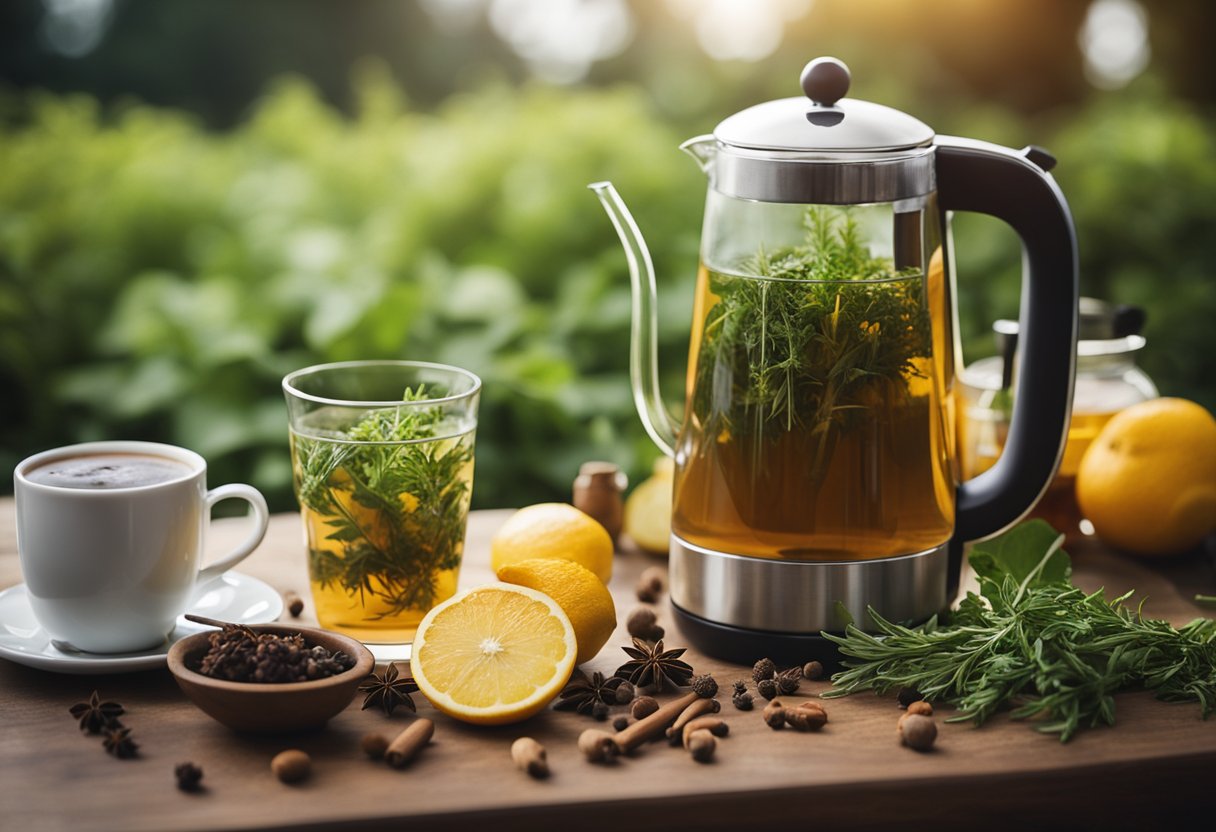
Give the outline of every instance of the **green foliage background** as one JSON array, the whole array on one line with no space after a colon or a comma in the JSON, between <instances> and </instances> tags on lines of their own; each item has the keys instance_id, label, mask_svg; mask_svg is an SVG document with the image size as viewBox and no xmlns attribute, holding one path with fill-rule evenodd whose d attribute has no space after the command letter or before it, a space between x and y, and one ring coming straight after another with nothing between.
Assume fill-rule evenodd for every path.
<instances>
[{"instance_id":1,"label":"green foliage background","mask_svg":"<svg viewBox=\"0 0 1216 832\"><path fill-rule=\"evenodd\" d=\"M654 454L635 417L627 383L629 294L623 254L597 202L583 185L613 179L647 235L660 277L663 358L669 399L681 396L704 186L699 172L674 149L685 135L656 113L640 88L568 89L490 84L424 113L410 107L384 70L369 64L355 78L356 116L340 116L299 79L278 81L237 129L215 134L175 111L129 105L103 114L89 96L37 97L20 124L0 130L0 466L8 470L25 455L53 445L102 438L147 438L187 445L209 458L213 483L243 479L263 488L277 509L293 508L280 378L291 369L322 361L384 356L455 363L480 374L485 382L473 503L480 508L565 498L580 461L611 458L639 479ZM1214 406L1216 154L1212 123L1182 104L1161 101L1149 80L1116 100L1099 97L1040 140L1062 159L1057 175L1077 217L1085 292L1149 308L1148 347L1142 362L1164 391ZM968 358L987 351L989 321L1017 313L1017 241L995 222L962 217L955 227ZM1023 142L1022 127L977 114L941 128L1013 144Z\"/></svg>"}]
</instances>

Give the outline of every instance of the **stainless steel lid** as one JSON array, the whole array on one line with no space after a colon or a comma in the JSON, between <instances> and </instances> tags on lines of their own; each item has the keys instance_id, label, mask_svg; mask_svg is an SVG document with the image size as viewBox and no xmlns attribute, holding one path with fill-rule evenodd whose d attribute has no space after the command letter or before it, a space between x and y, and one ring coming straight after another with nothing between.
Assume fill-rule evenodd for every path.
<instances>
[{"instance_id":1,"label":"stainless steel lid","mask_svg":"<svg viewBox=\"0 0 1216 832\"><path fill-rule=\"evenodd\" d=\"M714 188L727 195L760 201L841 204L886 202L922 196L935 190L932 144L935 134L929 126L905 113L879 104L844 97L852 79L844 62L826 56L807 63L800 78L804 96L765 102L728 117L717 126L712 137L717 148L709 167ZM707 142L711 136L692 141Z\"/></svg>"}]
</instances>

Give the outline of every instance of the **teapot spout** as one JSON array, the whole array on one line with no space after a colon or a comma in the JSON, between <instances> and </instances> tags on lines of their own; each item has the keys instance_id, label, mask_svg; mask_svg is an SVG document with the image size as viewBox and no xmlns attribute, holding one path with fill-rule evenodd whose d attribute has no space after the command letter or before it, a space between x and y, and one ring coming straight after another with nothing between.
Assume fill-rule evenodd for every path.
<instances>
[{"instance_id":1,"label":"teapot spout","mask_svg":"<svg viewBox=\"0 0 1216 832\"><path fill-rule=\"evenodd\" d=\"M709 173L718 153L718 143L714 135L706 134L689 139L680 145L679 149L691 156L697 163L702 172Z\"/></svg>"},{"instance_id":2,"label":"teapot spout","mask_svg":"<svg viewBox=\"0 0 1216 832\"><path fill-rule=\"evenodd\" d=\"M662 399L659 385L658 352L657 291L652 259L635 221L611 182L597 182L587 186L595 193L609 216L625 250L632 288L630 357L630 373L632 393L635 405L648 435L668 457L675 455L676 425Z\"/></svg>"}]
</instances>

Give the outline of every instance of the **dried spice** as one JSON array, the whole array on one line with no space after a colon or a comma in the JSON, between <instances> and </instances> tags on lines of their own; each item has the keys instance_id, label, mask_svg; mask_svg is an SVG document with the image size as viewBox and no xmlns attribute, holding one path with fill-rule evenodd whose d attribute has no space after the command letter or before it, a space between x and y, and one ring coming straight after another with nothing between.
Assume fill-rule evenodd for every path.
<instances>
[{"instance_id":1,"label":"dried spice","mask_svg":"<svg viewBox=\"0 0 1216 832\"><path fill-rule=\"evenodd\" d=\"M549 776L550 772L545 748L533 738L527 737L522 737L514 741L510 749L511 757L517 768L525 772L530 776L536 779L543 779Z\"/></svg>"},{"instance_id":2,"label":"dried spice","mask_svg":"<svg viewBox=\"0 0 1216 832\"><path fill-rule=\"evenodd\" d=\"M776 666L772 659L768 658L762 658L756 662L753 668L752 677L755 682L759 682L764 680L773 678L777 671Z\"/></svg>"},{"instance_id":3,"label":"dried spice","mask_svg":"<svg viewBox=\"0 0 1216 832\"><path fill-rule=\"evenodd\" d=\"M776 681L771 678L761 679L757 684L757 690L766 700L773 700L778 694L778 686Z\"/></svg>"},{"instance_id":4,"label":"dried spice","mask_svg":"<svg viewBox=\"0 0 1216 832\"><path fill-rule=\"evenodd\" d=\"M802 674L801 668L794 668L778 674L775 679L779 693L783 695L788 695L797 691L799 687Z\"/></svg>"},{"instance_id":5,"label":"dried spice","mask_svg":"<svg viewBox=\"0 0 1216 832\"><path fill-rule=\"evenodd\" d=\"M734 690L732 696L732 702L737 709L747 711L752 709L754 701L751 693L747 689L746 684L743 680L739 680L734 683Z\"/></svg>"},{"instance_id":6,"label":"dried spice","mask_svg":"<svg viewBox=\"0 0 1216 832\"><path fill-rule=\"evenodd\" d=\"M626 629L630 636L653 642L663 638L665 634L664 628L657 624L657 617L653 609L643 606L639 606L630 613L626 621Z\"/></svg>"},{"instance_id":7,"label":"dried spice","mask_svg":"<svg viewBox=\"0 0 1216 832\"><path fill-rule=\"evenodd\" d=\"M361 750L370 758L374 760L382 759L389 746L389 740L380 733L371 732L364 735L361 740L360 745Z\"/></svg>"},{"instance_id":8,"label":"dried spice","mask_svg":"<svg viewBox=\"0 0 1216 832\"><path fill-rule=\"evenodd\" d=\"M802 674L805 679L810 680L818 680L823 676L824 670L823 664L816 659L805 664L802 668Z\"/></svg>"},{"instance_id":9,"label":"dried spice","mask_svg":"<svg viewBox=\"0 0 1216 832\"><path fill-rule=\"evenodd\" d=\"M79 721L80 729L90 734L97 734L110 727L121 727L121 723L117 718L125 712L122 705L113 701L101 701L98 691L94 690L88 701L75 704L69 710L70 714Z\"/></svg>"},{"instance_id":10,"label":"dried spice","mask_svg":"<svg viewBox=\"0 0 1216 832\"><path fill-rule=\"evenodd\" d=\"M919 691L911 687L901 687L897 693L897 698L898 704L901 709L905 709L914 702L922 700L924 697Z\"/></svg>"},{"instance_id":11,"label":"dried spice","mask_svg":"<svg viewBox=\"0 0 1216 832\"><path fill-rule=\"evenodd\" d=\"M659 710L659 705L656 699L650 696L642 696L634 700L631 706L630 713L635 720L641 720Z\"/></svg>"},{"instance_id":12,"label":"dried spice","mask_svg":"<svg viewBox=\"0 0 1216 832\"><path fill-rule=\"evenodd\" d=\"M596 672L589 678L580 671L559 694L559 700L553 707L558 710L573 710L580 714L596 716L595 711L597 704L607 706L617 704L624 704L632 700L633 686L629 685L627 692L619 689L628 684L627 680L614 676L606 679L602 673ZM618 700L618 693L622 695L629 694L628 699ZM608 712L604 710L604 717L596 718L606 718Z\"/></svg>"},{"instance_id":13,"label":"dried spice","mask_svg":"<svg viewBox=\"0 0 1216 832\"><path fill-rule=\"evenodd\" d=\"M362 707L363 711L376 705L386 714L391 716L398 705L405 705L411 712L416 712L416 706L410 694L420 690L412 677L400 676L395 663L390 662L382 674L371 673L358 687L358 691L366 695Z\"/></svg>"},{"instance_id":14,"label":"dried spice","mask_svg":"<svg viewBox=\"0 0 1216 832\"><path fill-rule=\"evenodd\" d=\"M289 591L283 596L289 613L294 618L298 618L302 613L304 609L304 601L297 593Z\"/></svg>"},{"instance_id":15,"label":"dried spice","mask_svg":"<svg viewBox=\"0 0 1216 832\"><path fill-rule=\"evenodd\" d=\"M917 751L928 751L934 744L937 734L936 724L931 717L918 714L913 714L902 717L899 724L899 733L902 744Z\"/></svg>"},{"instance_id":16,"label":"dried spice","mask_svg":"<svg viewBox=\"0 0 1216 832\"><path fill-rule=\"evenodd\" d=\"M660 693L667 687L679 688L690 683L694 671L691 665L679 659L687 648L665 650L662 639L653 644L634 638L632 647L621 647L632 659L619 667L615 673L616 677L627 679L636 687L643 688L653 687L654 691Z\"/></svg>"},{"instance_id":17,"label":"dried spice","mask_svg":"<svg viewBox=\"0 0 1216 832\"><path fill-rule=\"evenodd\" d=\"M709 698L715 697L718 691L718 686L715 679L709 674L693 677L690 683L692 690L702 697Z\"/></svg>"},{"instance_id":18,"label":"dried spice","mask_svg":"<svg viewBox=\"0 0 1216 832\"><path fill-rule=\"evenodd\" d=\"M102 730L103 744L106 751L120 759L127 759L136 756L138 745L130 738L130 728L118 726L112 726Z\"/></svg>"},{"instance_id":19,"label":"dried spice","mask_svg":"<svg viewBox=\"0 0 1216 832\"><path fill-rule=\"evenodd\" d=\"M305 779L311 774L311 758L306 752L296 749L290 749L279 753L272 760L270 765L273 774L283 783L295 783Z\"/></svg>"},{"instance_id":20,"label":"dried spice","mask_svg":"<svg viewBox=\"0 0 1216 832\"><path fill-rule=\"evenodd\" d=\"M208 676L229 681L263 683L285 683L306 681L334 676L355 667L355 658L339 651L332 652L319 645L309 647L301 634L281 635L270 633L256 633L243 625L225 624L221 630L211 633L209 637L209 649L202 659L197 671Z\"/></svg>"},{"instance_id":21,"label":"dried spice","mask_svg":"<svg viewBox=\"0 0 1216 832\"><path fill-rule=\"evenodd\" d=\"M191 792L198 791L201 786L201 781L203 777L203 770L191 762L185 762L177 765L174 769L174 775L176 779L177 788L183 791Z\"/></svg>"},{"instance_id":22,"label":"dried spice","mask_svg":"<svg viewBox=\"0 0 1216 832\"><path fill-rule=\"evenodd\" d=\"M635 589L635 593L638 599L646 603L653 603L657 601L664 589L666 581L663 568L651 566L642 572Z\"/></svg>"}]
</instances>

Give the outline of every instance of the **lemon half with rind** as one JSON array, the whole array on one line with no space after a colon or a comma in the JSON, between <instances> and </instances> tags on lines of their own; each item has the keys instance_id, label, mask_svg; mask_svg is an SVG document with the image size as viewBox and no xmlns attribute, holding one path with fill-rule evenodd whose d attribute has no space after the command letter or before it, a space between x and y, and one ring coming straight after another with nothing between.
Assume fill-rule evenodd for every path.
<instances>
[{"instance_id":1,"label":"lemon half with rind","mask_svg":"<svg viewBox=\"0 0 1216 832\"><path fill-rule=\"evenodd\" d=\"M507 583L531 588L546 594L555 600L568 616L574 628L578 647L577 664L581 664L595 657L610 638L617 625L616 608L609 590L592 572L579 564L568 560L537 558L506 565L497 571L497 578Z\"/></svg>"},{"instance_id":2,"label":"lemon half with rind","mask_svg":"<svg viewBox=\"0 0 1216 832\"><path fill-rule=\"evenodd\" d=\"M436 709L459 720L475 724L498 725L521 721L542 710L567 683L575 665L577 643L572 623L554 599L532 588L497 583L466 590L432 609L420 623L412 647L411 672L420 689Z\"/></svg>"}]
</instances>

